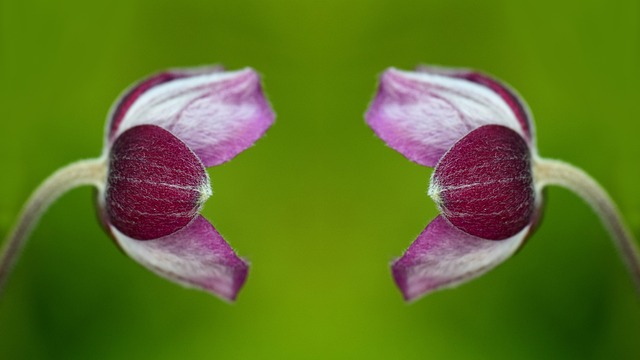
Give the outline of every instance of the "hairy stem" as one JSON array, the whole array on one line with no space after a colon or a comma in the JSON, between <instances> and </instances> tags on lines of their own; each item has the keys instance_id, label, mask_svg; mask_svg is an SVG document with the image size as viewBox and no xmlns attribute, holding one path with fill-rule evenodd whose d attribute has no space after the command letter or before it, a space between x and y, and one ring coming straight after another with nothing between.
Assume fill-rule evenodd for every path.
<instances>
[{"instance_id":1,"label":"hairy stem","mask_svg":"<svg viewBox=\"0 0 640 360\"><path fill-rule=\"evenodd\" d=\"M561 161L537 158L534 162L534 173L536 186L543 187L547 185L560 185L575 192L591 205L612 237L617 248L635 283L636 289L640 295L640 253L633 235L626 226L615 204L604 189L584 171L569 164Z\"/></svg>"},{"instance_id":2,"label":"hairy stem","mask_svg":"<svg viewBox=\"0 0 640 360\"><path fill-rule=\"evenodd\" d=\"M32 194L24 206L13 229L9 233L0 252L0 296L10 274L31 232L46 209L58 198L66 192L76 187L84 185L93 185L100 188L104 186L106 175L106 162L104 158L79 161L61 168L44 181Z\"/></svg>"}]
</instances>

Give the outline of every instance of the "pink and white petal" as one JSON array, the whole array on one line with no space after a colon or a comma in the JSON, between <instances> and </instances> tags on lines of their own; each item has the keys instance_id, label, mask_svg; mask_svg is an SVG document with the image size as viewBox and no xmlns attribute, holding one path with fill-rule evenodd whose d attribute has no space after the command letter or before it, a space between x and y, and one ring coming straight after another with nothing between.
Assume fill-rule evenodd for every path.
<instances>
[{"instance_id":1,"label":"pink and white petal","mask_svg":"<svg viewBox=\"0 0 640 360\"><path fill-rule=\"evenodd\" d=\"M274 114L262 90L259 75L252 69L248 68L243 70L231 72L216 72L178 79L153 87L138 97L128 110L116 132L116 136L131 127L143 124L151 124L159 126L169 131L188 145L200 158L205 166L209 167L228 161L250 146L262 136L274 121Z\"/></svg>"},{"instance_id":2,"label":"pink and white petal","mask_svg":"<svg viewBox=\"0 0 640 360\"><path fill-rule=\"evenodd\" d=\"M390 146L411 160L425 166L433 167L444 153L458 140L471 131L483 125L494 124L506 126L525 136L518 120L509 106L497 93L484 86L465 80L442 75L422 72L409 72L390 68L382 75L377 94L365 116L368 123L375 133Z\"/></svg>"},{"instance_id":3,"label":"pink and white petal","mask_svg":"<svg viewBox=\"0 0 640 360\"><path fill-rule=\"evenodd\" d=\"M521 126L525 135L525 139L530 143L535 142L535 128L533 122L533 116L528 105L515 89L503 82L489 75L473 70L461 68L449 68L433 66L419 66L417 71L441 75L468 80L491 89L503 99L511 109L515 115Z\"/></svg>"},{"instance_id":4,"label":"pink and white petal","mask_svg":"<svg viewBox=\"0 0 640 360\"><path fill-rule=\"evenodd\" d=\"M219 65L205 66L193 68L176 69L172 69L152 75L134 84L125 90L118 98L111 107L107 116L106 137L105 143L109 143L114 140L116 132L126 113L136 100L144 93L154 87L173 80L190 77L214 73L223 72L223 67Z\"/></svg>"},{"instance_id":5,"label":"pink and white petal","mask_svg":"<svg viewBox=\"0 0 640 360\"><path fill-rule=\"evenodd\" d=\"M186 227L170 235L153 240L141 241L130 238L111 226L111 231L117 242L124 252L150 270L159 275L182 285L207 291L227 301L234 301L245 281L248 273L248 264L242 259L238 257L229 245L209 222L199 215Z\"/></svg>"},{"instance_id":6,"label":"pink and white petal","mask_svg":"<svg viewBox=\"0 0 640 360\"><path fill-rule=\"evenodd\" d=\"M392 264L392 270L393 276L405 299L410 302L439 289L452 287L475 278L494 268L512 255L519 247L526 237L529 231L527 227L513 237L500 241L487 240L470 235L458 229L449 223L443 216L439 214L426 228L412 244L402 257Z\"/></svg>"}]
</instances>

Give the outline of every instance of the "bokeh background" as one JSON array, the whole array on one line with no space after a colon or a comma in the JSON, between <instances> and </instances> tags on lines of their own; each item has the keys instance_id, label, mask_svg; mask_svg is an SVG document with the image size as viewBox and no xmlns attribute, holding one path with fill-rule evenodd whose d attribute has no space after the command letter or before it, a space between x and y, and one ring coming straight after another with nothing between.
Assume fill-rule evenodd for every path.
<instances>
[{"instance_id":1,"label":"bokeh background","mask_svg":"<svg viewBox=\"0 0 640 360\"><path fill-rule=\"evenodd\" d=\"M0 0L0 238L6 235L26 197L45 177L68 162L99 155L106 111L122 89L145 75L169 67L220 63L233 70L250 65L263 74L266 89L279 118L257 145L223 166L209 169L215 191L203 212L239 252L253 263L248 282L234 305L160 279L120 253L97 224L90 188L75 189L52 206L35 231L0 302L0 359L640 359L640 303L626 272L599 221L583 201L564 189L549 188L543 225L519 254L485 276L458 288L436 293L410 305L404 303L391 278L387 264L404 250L437 213L426 192L431 170L410 162L381 142L364 123L363 114L374 92L378 75L388 66L410 69L420 63L479 68L506 80L522 93L535 113L540 154L573 162L597 178L617 201L636 237L640 237L639 64L639 3L635 1L502 1L308 0L203 1L187 0L35 1Z\"/></svg>"}]
</instances>

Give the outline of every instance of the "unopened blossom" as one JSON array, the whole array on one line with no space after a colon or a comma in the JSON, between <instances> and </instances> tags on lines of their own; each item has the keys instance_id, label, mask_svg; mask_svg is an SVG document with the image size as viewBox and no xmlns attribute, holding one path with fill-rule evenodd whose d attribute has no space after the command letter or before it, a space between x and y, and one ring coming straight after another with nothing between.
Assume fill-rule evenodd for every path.
<instances>
[{"instance_id":1,"label":"unopened blossom","mask_svg":"<svg viewBox=\"0 0 640 360\"><path fill-rule=\"evenodd\" d=\"M227 300L234 300L247 278L248 263L240 258L212 225L199 212L212 192L207 168L229 161L260 138L274 121L274 114L262 91L259 75L251 68L227 73L217 66L205 68L168 70L145 79L126 90L114 104L108 116L102 155L99 159L79 162L57 172L34 193L22 216L28 220L18 225L13 238L25 238L36 219L47 205L63 192L78 185L88 184L96 186L98 212L103 225L123 252L153 272L179 284L204 290ZM4 279L9 270L12 256L5 256L0 274ZM8 241L7 253L17 253L20 241Z\"/></svg>"},{"instance_id":2,"label":"unopened blossom","mask_svg":"<svg viewBox=\"0 0 640 360\"><path fill-rule=\"evenodd\" d=\"M421 165L434 168L428 191L441 213L425 229L402 256L392 264L392 274L405 299L412 300L439 289L455 286L484 274L514 254L532 233L538 222L542 209L542 188L551 183L571 188L590 202L612 234L636 282L640 286L640 268L637 250L630 232L625 227L615 207L601 187L582 171L562 162L540 158L536 146L533 120L527 105L513 89L497 80L478 72L468 70L421 67L416 73L391 68L382 75L377 94L366 114L367 123L382 140L409 159Z\"/></svg>"}]
</instances>

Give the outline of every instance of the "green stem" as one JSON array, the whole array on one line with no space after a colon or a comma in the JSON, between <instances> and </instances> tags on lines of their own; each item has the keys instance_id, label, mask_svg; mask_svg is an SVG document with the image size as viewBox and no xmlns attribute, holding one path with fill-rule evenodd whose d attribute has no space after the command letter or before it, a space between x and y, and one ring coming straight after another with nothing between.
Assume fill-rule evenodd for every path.
<instances>
[{"instance_id":1,"label":"green stem","mask_svg":"<svg viewBox=\"0 0 640 360\"><path fill-rule=\"evenodd\" d=\"M106 176L106 162L104 158L79 161L61 168L44 181L32 194L24 206L15 225L4 242L0 255L0 297L5 285L12 270L31 232L44 212L55 200L68 191L81 185L93 185L99 188L104 187Z\"/></svg>"},{"instance_id":2,"label":"green stem","mask_svg":"<svg viewBox=\"0 0 640 360\"><path fill-rule=\"evenodd\" d=\"M612 237L615 244L623 260L629 271L638 292L640 295L640 253L633 235L626 226L615 204L604 189L584 171L569 164L561 161L536 158L534 162L534 173L536 185L541 188L547 185L558 185L569 189L575 192L591 205Z\"/></svg>"}]
</instances>

